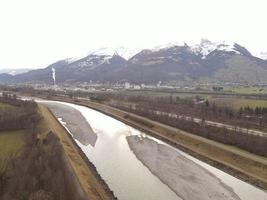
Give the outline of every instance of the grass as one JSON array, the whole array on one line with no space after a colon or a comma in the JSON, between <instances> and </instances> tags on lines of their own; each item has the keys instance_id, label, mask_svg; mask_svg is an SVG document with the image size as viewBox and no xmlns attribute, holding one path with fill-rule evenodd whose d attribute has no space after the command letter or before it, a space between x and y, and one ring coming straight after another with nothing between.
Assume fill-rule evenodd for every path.
<instances>
[{"instance_id":1,"label":"grass","mask_svg":"<svg viewBox=\"0 0 267 200\"><path fill-rule=\"evenodd\" d=\"M11 105L3 103L0 102L0 108L8 108L13 107Z\"/></svg>"},{"instance_id":2,"label":"grass","mask_svg":"<svg viewBox=\"0 0 267 200\"><path fill-rule=\"evenodd\" d=\"M172 100L175 102L177 97L181 99L193 99L197 96L205 97L208 95L203 95L195 93L187 93L172 91L173 92L163 91L144 91L140 90L142 91L128 91L120 92L120 93L123 97L124 93L126 95L134 95L138 96L139 95L149 97L154 99L155 98L164 98L168 100L169 100L170 96L172 96Z\"/></svg>"},{"instance_id":3,"label":"grass","mask_svg":"<svg viewBox=\"0 0 267 200\"><path fill-rule=\"evenodd\" d=\"M241 107L249 106L253 108L258 107L267 107L267 101L265 100L257 100L249 99L231 98L212 98L211 101L214 101L216 104L224 106L231 106L233 108L238 110Z\"/></svg>"},{"instance_id":4,"label":"grass","mask_svg":"<svg viewBox=\"0 0 267 200\"><path fill-rule=\"evenodd\" d=\"M43 120L42 118L38 124L38 128L37 126L38 131L38 135L39 139L44 139L50 131L51 129L50 130L49 125L45 119L43 117ZM39 114L42 116L42 112L40 106L38 109Z\"/></svg>"},{"instance_id":5,"label":"grass","mask_svg":"<svg viewBox=\"0 0 267 200\"><path fill-rule=\"evenodd\" d=\"M0 131L0 162L10 157L11 156L15 156L19 151L23 145L24 143L24 137L26 133L27 130L17 130L13 131ZM38 124L38 135L43 138L46 136L49 131L48 125L47 125L46 121L42 119ZM2 106L9 106L8 104L4 104L0 103L0 109L1 107ZM0 164L1 166L1 162Z\"/></svg>"},{"instance_id":6,"label":"grass","mask_svg":"<svg viewBox=\"0 0 267 200\"><path fill-rule=\"evenodd\" d=\"M17 155L24 143L24 138L25 130L19 130L15 131L1 131L0 134L0 169L6 165L7 164L7 160L12 157Z\"/></svg>"},{"instance_id":7,"label":"grass","mask_svg":"<svg viewBox=\"0 0 267 200\"><path fill-rule=\"evenodd\" d=\"M230 88L225 88L225 91L229 91L239 94L266 94L267 92L267 90L260 87L228 87Z\"/></svg>"}]
</instances>

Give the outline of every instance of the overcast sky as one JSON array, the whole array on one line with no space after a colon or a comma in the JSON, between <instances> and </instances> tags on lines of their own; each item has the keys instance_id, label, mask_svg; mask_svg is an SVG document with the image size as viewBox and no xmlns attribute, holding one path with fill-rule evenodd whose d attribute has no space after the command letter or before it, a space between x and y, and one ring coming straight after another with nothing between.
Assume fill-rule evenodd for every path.
<instances>
[{"instance_id":1,"label":"overcast sky","mask_svg":"<svg viewBox=\"0 0 267 200\"><path fill-rule=\"evenodd\" d=\"M174 41L181 42L196 43L202 38L206 38L212 41L234 41L246 47L253 53L257 53L261 51L267 51L267 0L261 0L93 0L0 0L0 68L44 67L51 63L64 58L82 55L93 49L108 46L124 46L134 48L147 48Z\"/></svg>"}]
</instances>

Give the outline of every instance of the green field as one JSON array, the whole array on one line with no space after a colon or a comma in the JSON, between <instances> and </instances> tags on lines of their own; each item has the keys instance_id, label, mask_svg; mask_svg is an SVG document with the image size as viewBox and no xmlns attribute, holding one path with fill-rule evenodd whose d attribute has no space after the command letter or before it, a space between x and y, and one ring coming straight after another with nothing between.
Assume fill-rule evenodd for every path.
<instances>
[{"instance_id":1,"label":"green field","mask_svg":"<svg viewBox=\"0 0 267 200\"><path fill-rule=\"evenodd\" d=\"M258 107L267 107L267 101L265 100L257 100L249 99L231 98L212 98L211 101L214 101L216 104L224 106L229 106L234 108L235 109L239 109L241 107L249 106L253 108Z\"/></svg>"},{"instance_id":2,"label":"green field","mask_svg":"<svg viewBox=\"0 0 267 200\"><path fill-rule=\"evenodd\" d=\"M7 160L12 157L17 155L21 147L23 146L24 142L24 137L25 131L23 130L19 130L17 131L4 131L0 132L0 169L6 165L7 164Z\"/></svg>"},{"instance_id":3,"label":"green field","mask_svg":"<svg viewBox=\"0 0 267 200\"><path fill-rule=\"evenodd\" d=\"M0 102L0 108L6 108L13 107L11 105L3 103Z\"/></svg>"},{"instance_id":4,"label":"green field","mask_svg":"<svg viewBox=\"0 0 267 200\"><path fill-rule=\"evenodd\" d=\"M267 92L266 87L265 89L260 87L227 87L223 90L226 91L227 91L239 94L266 94Z\"/></svg>"}]
</instances>

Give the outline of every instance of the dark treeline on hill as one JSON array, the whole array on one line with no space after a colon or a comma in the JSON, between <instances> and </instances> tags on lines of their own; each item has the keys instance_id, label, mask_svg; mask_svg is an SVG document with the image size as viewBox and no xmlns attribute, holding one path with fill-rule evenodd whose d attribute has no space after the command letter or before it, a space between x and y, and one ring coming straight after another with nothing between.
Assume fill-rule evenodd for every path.
<instances>
[{"instance_id":1,"label":"dark treeline on hill","mask_svg":"<svg viewBox=\"0 0 267 200\"><path fill-rule=\"evenodd\" d=\"M3 93L1 98L0 96L0 102L7 104L12 106L1 107L3 108L0 107L0 131L3 130L9 130L24 129L34 127L34 124L37 123L40 117L37 112L37 104L33 101L25 101L18 99L17 99L16 95L5 93Z\"/></svg>"}]
</instances>

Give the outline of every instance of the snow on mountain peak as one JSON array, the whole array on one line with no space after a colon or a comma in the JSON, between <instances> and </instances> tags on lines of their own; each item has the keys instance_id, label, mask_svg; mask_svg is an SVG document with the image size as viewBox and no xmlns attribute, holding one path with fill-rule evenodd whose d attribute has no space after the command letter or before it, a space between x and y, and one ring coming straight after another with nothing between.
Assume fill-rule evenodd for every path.
<instances>
[{"instance_id":1,"label":"snow on mountain peak","mask_svg":"<svg viewBox=\"0 0 267 200\"><path fill-rule=\"evenodd\" d=\"M166 49L177 46L183 46L187 43L183 42L171 42L166 44L160 45L158 45L153 48L152 47L152 51L156 52L157 51L164 49Z\"/></svg>"},{"instance_id":2,"label":"snow on mountain peak","mask_svg":"<svg viewBox=\"0 0 267 200\"><path fill-rule=\"evenodd\" d=\"M206 39L202 39L199 43L190 43L189 47L186 42L173 42L162 45L155 46L154 48L150 49L141 49L126 48L122 46L116 47L118 48L109 47L101 48L93 50L86 54L86 56L69 58L65 60L68 64L70 64L82 58L89 56L91 58L88 58L87 62L92 63L90 59L94 59L94 57L101 57L101 59L105 62L109 62L109 58L110 60L114 55L118 55L122 57L127 60L128 60L140 52L156 52L161 50L168 49L174 47L187 47L189 51L190 51L195 54L201 56L202 59L205 59L209 54L215 50L230 52L234 52L237 54L242 54L242 52L236 43L232 42L224 42L226 41L218 42L212 42ZM266 53L262 53L258 55L258 57L267 60L267 51Z\"/></svg>"},{"instance_id":3,"label":"snow on mountain peak","mask_svg":"<svg viewBox=\"0 0 267 200\"><path fill-rule=\"evenodd\" d=\"M176 46L183 47L189 47L193 53L194 53L201 56L203 60L206 56L215 50L225 51L230 52L234 52L238 54L240 54L240 52L236 50L235 43L225 42L226 41L220 42L212 42L206 39L202 39L200 43L196 44L191 44L193 45L188 46L186 42L174 42L163 45L157 46L152 49L153 52L155 52L165 49L171 48Z\"/></svg>"},{"instance_id":4,"label":"snow on mountain peak","mask_svg":"<svg viewBox=\"0 0 267 200\"><path fill-rule=\"evenodd\" d=\"M69 65L70 64L82 58L82 56L80 57L73 57L65 59L65 63L66 61Z\"/></svg>"},{"instance_id":5,"label":"snow on mountain peak","mask_svg":"<svg viewBox=\"0 0 267 200\"><path fill-rule=\"evenodd\" d=\"M118 55L126 59L127 60L134 56L136 54L141 50L139 49L133 49L127 48L120 46L122 47L114 48L102 48L94 50L89 53L89 55L97 55L108 56L112 57L114 55Z\"/></svg>"},{"instance_id":6,"label":"snow on mountain peak","mask_svg":"<svg viewBox=\"0 0 267 200\"><path fill-rule=\"evenodd\" d=\"M235 43L231 43L223 41L224 42L212 42L206 39L202 39L200 43L201 44L198 44L191 46L191 50L195 53L202 56L203 59L207 57L206 56L215 50L226 51L230 52L234 52L239 54L241 53L237 51L235 47Z\"/></svg>"}]
</instances>

